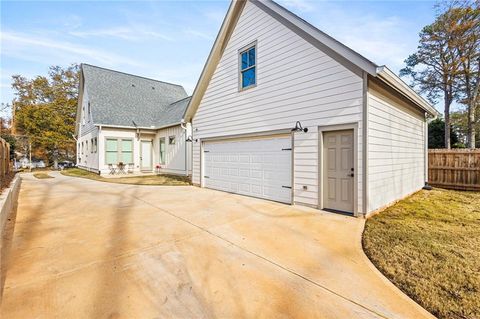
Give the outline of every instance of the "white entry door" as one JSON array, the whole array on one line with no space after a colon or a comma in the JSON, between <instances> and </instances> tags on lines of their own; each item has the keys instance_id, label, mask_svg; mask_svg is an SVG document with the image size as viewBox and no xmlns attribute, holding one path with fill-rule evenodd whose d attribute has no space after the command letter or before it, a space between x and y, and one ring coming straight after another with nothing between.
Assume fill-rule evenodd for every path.
<instances>
[{"instance_id":1,"label":"white entry door","mask_svg":"<svg viewBox=\"0 0 480 319\"><path fill-rule=\"evenodd\" d=\"M291 204L292 180L292 159L291 136L278 137L211 142L204 143L204 167L203 178L205 187L235 193L272 200Z\"/></svg>"},{"instance_id":2,"label":"white entry door","mask_svg":"<svg viewBox=\"0 0 480 319\"><path fill-rule=\"evenodd\" d=\"M354 178L353 135L353 130L347 130L343 131L323 132L323 196L324 208L353 213L354 203Z\"/></svg>"},{"instance_id":3,"label":"white entry door","mask_svg":"<svg viewBox=\"0 0 480 319\"><path fill-rule=\"evenodd\" d=\"M141 149L140 166L142 171L151 171L152 169L152 141L148 140L142 140L141 143Z\"/></svg>"}]
</instances>

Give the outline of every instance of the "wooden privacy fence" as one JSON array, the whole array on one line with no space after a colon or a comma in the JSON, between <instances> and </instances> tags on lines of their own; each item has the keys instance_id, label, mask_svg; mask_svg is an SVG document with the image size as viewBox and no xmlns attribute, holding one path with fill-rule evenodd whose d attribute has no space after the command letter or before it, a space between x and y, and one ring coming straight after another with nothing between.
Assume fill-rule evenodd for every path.
<instances>
[{"instance_id":1,"label":"wooden privacy fence","mask_svg":"<svg viewBox=\"0 0 480 319\"><path fill-rule=\"evenodd\" d=\"M428 159L428 175L429 183L434 186L445 188L463 190L471 190L480 191L480 149L430 149Z\"/></svg>"},{"instance_id":2,"label":"wooden privacy fence","mask_svg":"<svg viewBox=\"0 0 480 319\"><path fill-rule=\"evenodd\" d=\"M0 188L1 188L6 180L6 178L9 174L11 170L10 163L10 145L4 139L0 138Z\"/></svg>"}]
</instances>

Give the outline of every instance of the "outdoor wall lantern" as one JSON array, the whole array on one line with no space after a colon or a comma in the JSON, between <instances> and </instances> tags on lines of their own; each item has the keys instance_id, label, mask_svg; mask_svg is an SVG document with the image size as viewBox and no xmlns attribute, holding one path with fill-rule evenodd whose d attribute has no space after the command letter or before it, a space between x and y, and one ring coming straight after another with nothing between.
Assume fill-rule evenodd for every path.
<instances>
[{"instance_id":1,"label":"outdoor wall lantern","mask_svg":"<svg viewBox=\"0 0 480 319\"><path fill-rule=\"evenodd\" d=\"M301 121L297 121L295 127L290 131L295 132L300 132L302 131L306 133L307 131L308 133L308 128L303 128L300 122Z\"/></svg>"}]
</instances>

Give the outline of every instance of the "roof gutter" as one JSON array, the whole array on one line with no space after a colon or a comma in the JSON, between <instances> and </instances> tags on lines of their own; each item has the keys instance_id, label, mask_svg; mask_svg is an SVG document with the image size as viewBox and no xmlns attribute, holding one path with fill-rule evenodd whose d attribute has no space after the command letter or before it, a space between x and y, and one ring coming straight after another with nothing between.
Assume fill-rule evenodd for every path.
<instances>
[{"instance_id":1,"label":"roof gutter","mask_svg":"<svg viewBox=\"0 0 480 319\"><path fill-rule=\"evenodd\" d=\"M407 98L423 110L435 118L439 116L440 114L431 104L424 99L394 73L385 66L381 66L377 68L377 77L382 81L394 89Z\"/></svg>"},{"instance_id":2,"label":"roof gutter","mask_svg":"<svg viewBox=\"0 0 480 319\"><path fill-rule=\"evenodd\" d=\"M136 126L138 127L132 126L112 125L99 124L95 124L93 125L99 127L104 128L112 128L129 129L133 129L152 130L157 130L171 127L179 125L181 125L180 121L179 123L174 123L156 127L148 127Z\"/></svg>"}]
</instances>

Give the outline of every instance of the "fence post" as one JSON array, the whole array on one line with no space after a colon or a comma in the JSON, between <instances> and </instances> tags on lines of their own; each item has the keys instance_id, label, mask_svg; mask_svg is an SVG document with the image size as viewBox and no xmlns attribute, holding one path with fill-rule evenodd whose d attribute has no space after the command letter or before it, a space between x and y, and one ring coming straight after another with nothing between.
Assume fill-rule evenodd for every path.
<instances>
[{"instance_id":1,"label":"fence post","mask_svg":"<svg viewBox=\"0 0 480 319\"><path fill-rule=\"evenodd\" d=\"M4 152L6 147L5 146L5 142L4 140L0 138L0 186L3 186L3 184L5 180L5 171L4 164L5 166Z\"/></svg>"}]
</instances>

